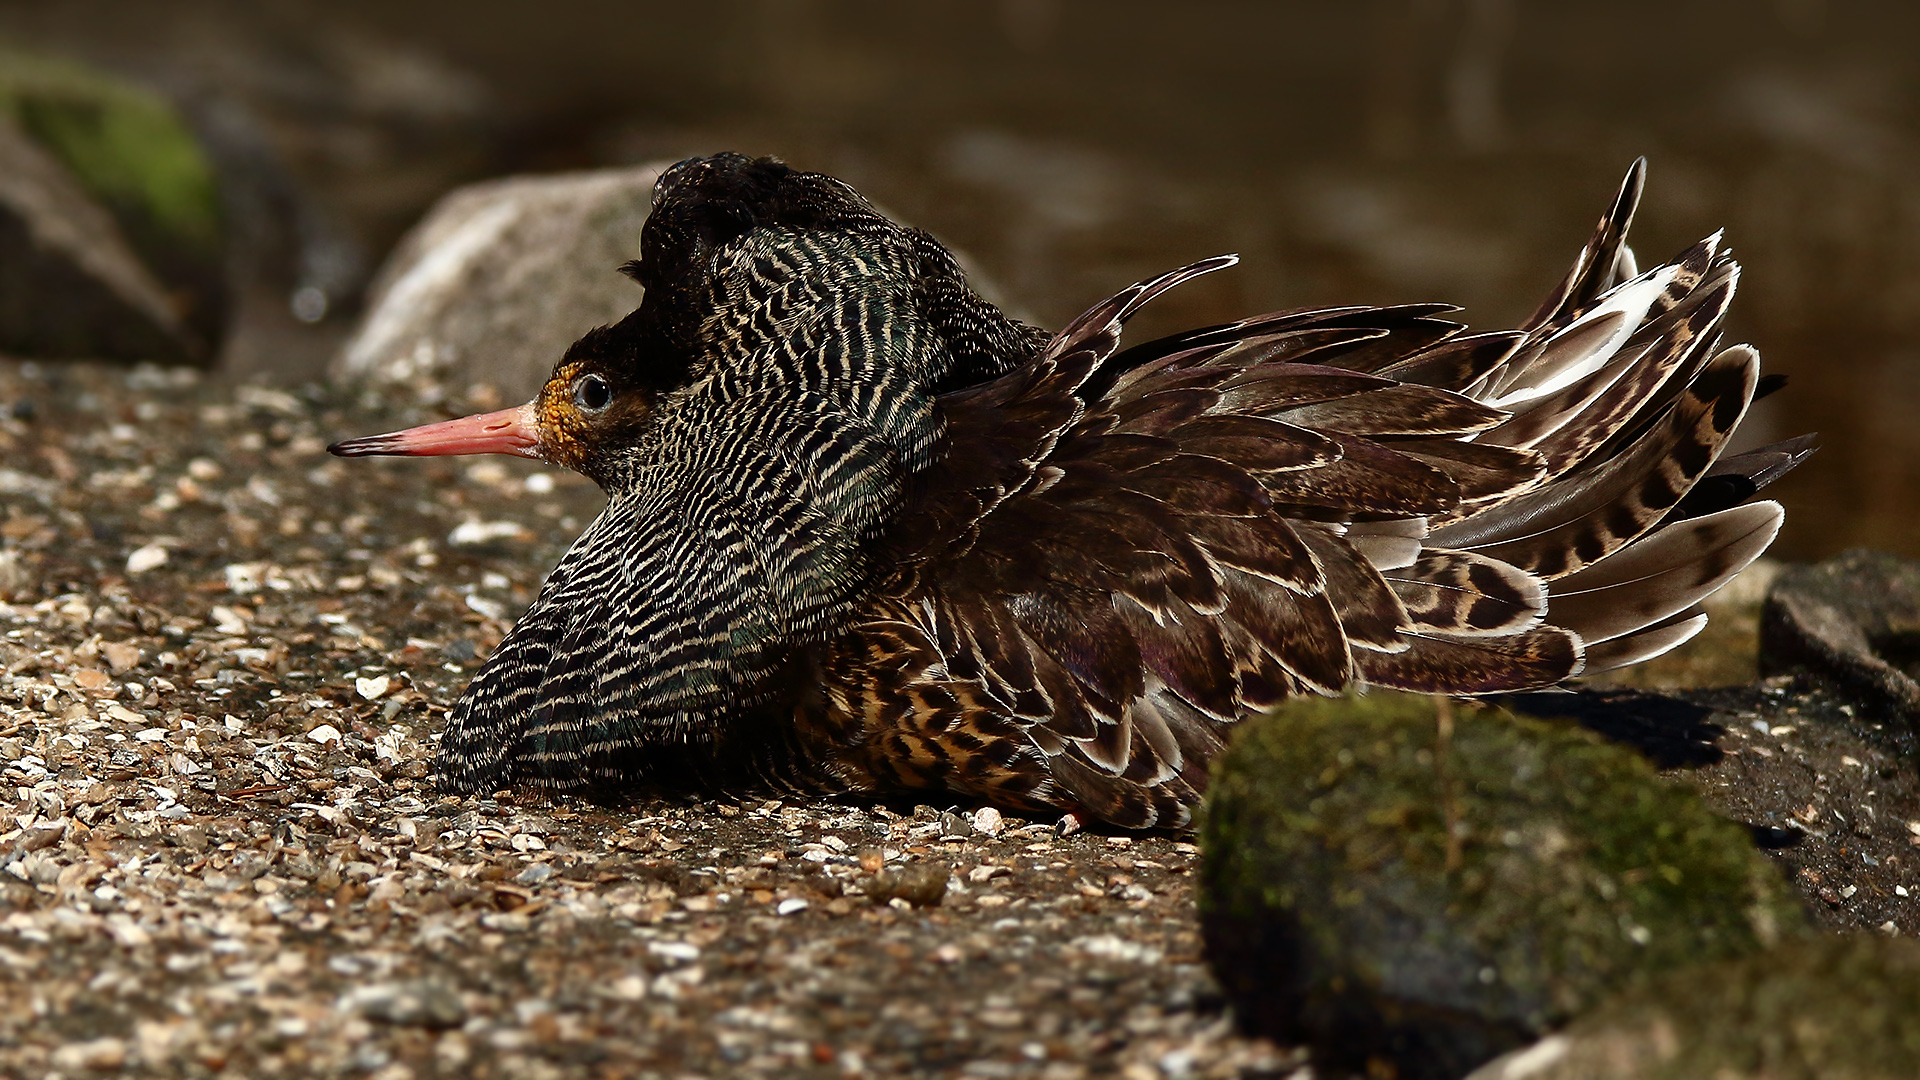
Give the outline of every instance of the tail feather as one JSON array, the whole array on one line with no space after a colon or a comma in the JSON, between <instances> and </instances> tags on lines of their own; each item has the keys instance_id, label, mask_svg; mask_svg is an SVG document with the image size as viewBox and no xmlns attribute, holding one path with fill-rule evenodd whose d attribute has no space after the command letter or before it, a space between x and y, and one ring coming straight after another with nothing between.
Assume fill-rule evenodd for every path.
<instances>
[{"instance_id":1,"label":"tail feather","mask_svg":"<svg viewBox=\"0 0 1920 1080\"><path fill-rule=\"evenodd\" d=\"M1672 405L1664 425L1648 430L1634 446L1550 484L1491 508L1459 525L1434 531L1433 543L1466 548L1508 561L1549 578L1561 577L1600 561L1650 530L1690 491L1709 466L1743 414L1757 375L1758 356L1747 348L1723 351L1696 379L1684 398Z\"/></svg>"},{"instance_id":2,"label":"tail feather","mask_svg":"<svg viewBox=\"0 0 1920 1080\"><path fill-rule=\"evenodd\" d=\"M1661 655L1689 641L1707 625L1708 616L1695 606L1645 628L1610 640L1589 645L1586 652L1587 666L1582 674L1593 675L1637 664Z\"/></svg>"},{"instance_id":3,"label":"tail feather","mask_svg":"<svg viewBox=\"0 0 1920 1080\"><path fill-rule=\"evenodd\" d=\"M1575 631L1589 642L1606 641L1652 625L1686 609L1717 590L1767 548L1783 522L1784 512L1778 503L1763 500L1669 526L1578 573L1554 583L1549 593L1548 618L1552 623Z\"/></svg>"},{"instance_id":4,"label":"tail feather","mask_svg":"<svg viewBox=\"0 0 1920 1080\"><path fill-rule=\"evenodd\" d=\"M1523 330L1532 331L1548 324L1570 311L1583 308L1618 282L1634 276L1634 259L1625 239L1644 189L1646 170L1646 159L1638 158L1629 168L1614 203L1602 217L1565 279L1522 326Z\"/></svg>"},{"instance_id":5,"label":"tail feather","mask_svg":"<svg viewBox=\"0 0 1920 1080\"><path fill-rule=\"evenodd\" d=\"M1673 267L1659 267L1616 289L1594 308L1540 342L1523 347L1486 378L1486 390L1477 396L1492 406L1510 409L1549 395L1599 370L1618 355L1622 346L1639 330L1655 300L1665 292L1674 275Z\"/></svg>"},{"instance_id":6,"label":"tail feather","mask_svg":"<svg viewBox=\"0 0 1920 1080\"><path fill-rule=\"evenodd\" d=\"M1461 499L1460 507L1431 519L1430 524L1437 525L1462 517L1461 507L1475 508L1537 488L1547 475L1547 463L1543 457L1533 451L1448 439L1394 440L1390 445L1395 452L1433 466L1451 478L1459 487Z\"/></svg>"},{"instance_id":7,"label":"tail feather","mask_svg":"<svg viewBox=\"0 0 1920 1080\"><path fill-rule=\"evenodd\" d=\"M1458 337L1375 373L1390 378L1424 377L1509 414L1488 429L1449 440L1382 440L1457 479L1463 496L1456 508L1430 514L1420 557L1404 564L1377 563L1412 619L1409 648L1393 655L1354 654L1360 676L1370 682L1438 692L1477 693L1526 671L1546 682L1641 662L1685 643L1706 624L1698 604L1766 549L1783 520L1777 503L1749 501L1756 492L1814 452L1810 435L1723 458L1720 453L1762 386L1757 352L1744 345L1720 350L1717 339L1741 272L1716 232L1666 264L1641 272L1624 238L1644 182L1644 162L1635 162L1615 202L1560 285L1512 339ZM1531 455L1531 469L1511 460L1476 470L1459 448ZM1500 474L1508 483L1476 486Z\"/></svg>"},{"instance_id":8,"label":"tail feather","mask_svg":"<svg viewBox=\"0 0 1920 1080\"><path fill-rule=\"evenodd\" d=\"M1671 310L1654 328L1658 334L1635 334L1615 359L1557 393L1516 406L1510 418L1479 438L1477 442L1535 449L1548 458L1550 477L1561 474L1627 426L1651 398L1670 401L1669 387L1686 387L1711 352L1705 348L1731 300L1737 273L1730 263L1724 274L1688 299L1685 307Z\"/></svg>"},{"instance_id":9,"label":"tail feather","mask_svg":"<svg viewBox=\"0 0 1920 1080\"><path fill-rule=\"evenodd\" d=\"M1486 374L1509 359L1526 337L1519 330L1452 337L1374 373L1383 377L1449 390L1460 391L1482 379Z\"/></svg>"},{"instance_id":10,"label":"tail feather","mask_svg":"<svg viewBox=\"0 0 1920 1080\"><path fill-rule=\"evenodd\" d=\"M1379 572L1409 567L1420 557L1428 531L1428 521L1425 516L1354 523L1346 532L1347 541Z\"/></svg>"},{"instance_id":11,"label":"tail feather","mask_svg":"<svg viewBox=\"0 0 1920 1080\"><path fill-rule=\"evenodd\" d=\"M1744 502L1770 483L1795 467L1815 452L1814 435L1810 434L1775 443L1716 461L1712 467L1662 521L1662 525L1715 512Z\"/></svg>"}]
</instances>

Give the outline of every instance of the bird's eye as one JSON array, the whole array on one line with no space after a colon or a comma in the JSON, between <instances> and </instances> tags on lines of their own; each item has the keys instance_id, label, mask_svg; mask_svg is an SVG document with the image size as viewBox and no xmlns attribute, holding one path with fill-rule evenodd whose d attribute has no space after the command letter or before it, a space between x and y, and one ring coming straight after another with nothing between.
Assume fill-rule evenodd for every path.
<instances>
[{"instance_id":1,"label":"bird's eye","mask_svg":"<svg viewBox=\"0 0 1920 1080\"><path fill-rule=\"evenodd\" d=\"M611 402L612 392L610 386L602 376L595 374L586 374L574 382L574 403L579 410L585 413L596 414L605 410Z\"/></svg>"}]
</instances>

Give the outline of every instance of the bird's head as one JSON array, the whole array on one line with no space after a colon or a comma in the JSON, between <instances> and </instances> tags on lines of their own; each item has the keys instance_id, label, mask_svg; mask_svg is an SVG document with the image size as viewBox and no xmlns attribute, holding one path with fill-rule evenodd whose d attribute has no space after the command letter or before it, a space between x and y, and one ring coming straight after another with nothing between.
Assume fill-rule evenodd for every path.
<instances>
[{"instance_id":1,"label":"bird's head","mask_svg":"<svg viewBox=\"0 0 1920 1080\"><path fill-rule=\"evenodd\" d=\"M1045 338L1011 321L967 291L958 263L929 236L893 223L845 183L825 175L798 171L774 159L723 154L680 162L659 176L641 239L641 258L620 268L647 290L638 309L616 324L591 330L568 349L535 399L514 408L338 443L328 449L339 456L505 453L572 467L608 488L650 427L694 386L722 371L733 381L803 383L815 375L794 359L792 337L809 312L836 310L840 300L864 289L902 297L934 331L941 344L912 359L925 370L894 371L884 376L935 389L993 374Z\"/></svg>"},{"instance_id":2,"label":"bird's head","mask_svg":"<svg viewBox=\"0 0 1920 1080\"><path fill-rule=\"evenodd\" d=\"M351 457L381 455L424 456L486 454L504 454L538 459L573 469L607 485L607 457L619 447L632 444L646 428L669 386L649 377L647 350L628 333L625 323L593 330L571 346L534 399L516 407L336 443L328 448L334 455Z\"/></svg>"}]
</instances>

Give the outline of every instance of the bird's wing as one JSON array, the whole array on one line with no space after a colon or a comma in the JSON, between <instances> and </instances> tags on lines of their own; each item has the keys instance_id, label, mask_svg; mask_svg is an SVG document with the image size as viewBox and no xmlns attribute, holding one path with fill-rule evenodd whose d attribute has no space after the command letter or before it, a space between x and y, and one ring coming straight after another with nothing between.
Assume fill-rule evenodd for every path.
<instances>
[{"instance_id":1,"label":"bird's wing","mask_svg":"<svg viewBox=\"0 0 1920 1080\"><path fill-rule=\"evenodd\" d=\"M606 589L605 577L619 568L595 561L594 556L623 525L623 508L614 504L590 525L549 575L535 601L492 654L456 704L442 737L436 768L442 786L457 792L491 792L512 786L517 774L516 761L529 748L529 731L540 723L537 709L544 684L556 661L558 648L585 608L597 609Z\"/></svg>"},{"instance_id":2,"label":"bird's wing","mask_svg":"<svg viewBox=\"0 0 1920 1080\"><path fill-rule=\"evenodd\" d=\"M1757 356L1747 347L1718 348L1718 330L1739 272L1713 236L1669 263L1639 274L1623 241L1642 175L1637 164L1570 275L1535 317L1517 331L1467 335L1434 305L1281 312L1118 350L1120 325L1143 301L1220 262L1201 263L1120 293L1065 329L1030 368L943 398L949 453L925 476L898 534L900 570L873 609L874 639L898 642L883 664L970 696L1025 736L1000 749L999 789L1034 777L1033 802L1075 806L1122 825L1180 823L1231 720L1293 693L1333 693L1357 682L1460 695L1539 687L1660 652L1699 629L1697 603L1765 549L1781 519L1776 504L1742 500L1809 452L1797 441L1721 461L1720 452L1757 388ZM895 709L879 725L902 728Z\"/></svg>"},{"instance_id":3,"label":"bird's wing","mask_svg":"<svg viewBox=\"0 0 1920 1080\"><path fill-rule=\"evenodd\" d=\"M1418 365L1468 383L1511 353L1516 335L1464 336L1432 306L1281 313L1119 352L1120 323L1157 292L1221 264L1200 263L1119 294L1068 327L1031 368L941 399L950 453L920 480L914 504L896 534L899 572L865 637L916 642L957 694L970 695L1021 731L992 794L1004 800L1019 775L1071 791L1070 800L1046 791L1033 801L1074 801L1104 819L1128 824L1179 823L1232 719L1294 693L1335 693L1356 679L1356 654L1399 655L1422 626L1480 636L1451 662L1473 684L1555 682L1577 663L1577 647L1562 633L1539 628L1541 590L1524 575L1477 556L1421 556L1426 517L1528 484L1542 469L1533 451L1460 443L1461 436L1495 427L1506 415L1453 392L1332 365ZM1391 572L1425 586L1413 611L1385 575ZM910 675L923 688L935 673L922 666ZM1465 592L1429 580L1467 581Z\"/></svg>"}]
</instances>

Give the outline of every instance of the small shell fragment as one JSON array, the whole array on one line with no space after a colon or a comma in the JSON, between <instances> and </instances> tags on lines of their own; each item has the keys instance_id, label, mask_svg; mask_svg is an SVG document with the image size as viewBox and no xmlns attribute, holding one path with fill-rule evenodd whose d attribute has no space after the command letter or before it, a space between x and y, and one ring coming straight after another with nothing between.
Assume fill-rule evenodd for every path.
<instances>
[{"instance_id":1,"label":"small shell fragment","mask_svg":"<svg viewBox=\"0 0 1920 1080\"><path fill-rule=\"evenodd\" d=\"M157 544L149 544L136 549L128 555L125 571L130 574L140 574L165 564L169 558L167 549Z\"/></svg>"},{"instance_id":2,"label":"small shell fragment","mask_svg":"<svg viewBox=\"0 0 1920 1080\"><path fill-rule=\"evenodd\" d=\"M979 833L991 837L999 834L1004 826L1003 816L999 810L990 806L980 807L974 814L972 823L974 830Z\"/></svg>"}]
</instances>

